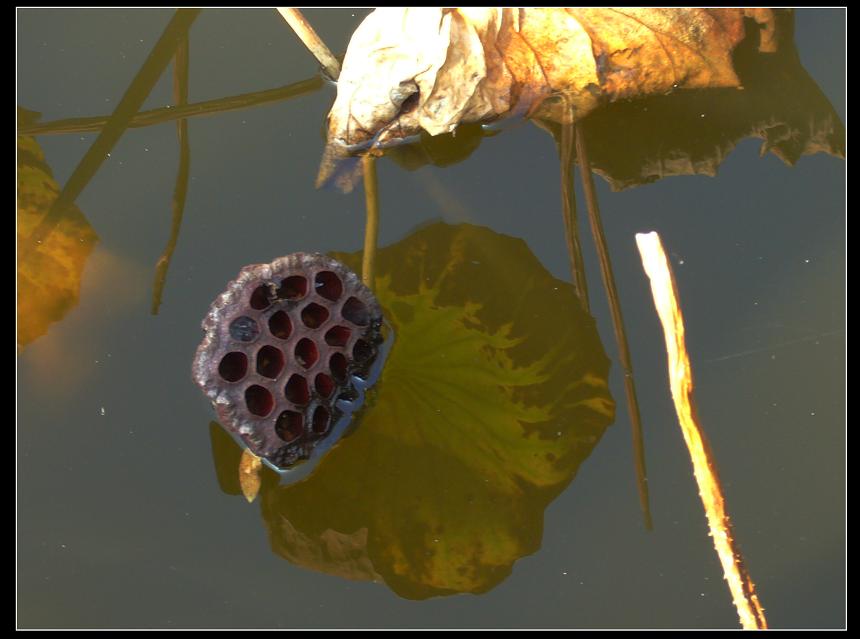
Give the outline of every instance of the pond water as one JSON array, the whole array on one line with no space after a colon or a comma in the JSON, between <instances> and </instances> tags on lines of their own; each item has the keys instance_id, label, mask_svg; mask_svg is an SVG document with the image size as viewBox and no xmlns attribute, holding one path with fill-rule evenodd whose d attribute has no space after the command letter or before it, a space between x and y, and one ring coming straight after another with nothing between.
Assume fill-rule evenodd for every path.
<instances>
[{"instance_id":1,"label":"pond water","mask_svg":"<svg viewBox=\"0 0 860 639\"><path fill-rule=\"evenodd\" d=\"M699 413L715 454L737 538L772 628L845 626L846 175L844 161L826 154L806 156L791 168L747 138L725 158L716 177L679 176L615 193L599 178L597 189L629 340L644 430L653 531L644 530L637 494L624 383L596 253L581 219L592 314L575 303L561 215L558 152L550 135L529 123L487 138L459 164L407 168L386 158L378 162L380 222L376 289L397 336L378 385L370 391L353 429L303 482L285 486L266 468L259 497L250 505L238 492L239 449L217 424L211 405L191 380L191 366L207 307L242 267L299 251L331 253L359 270L365 211L363 194L314 188L334 86L324 85L292 99L187 120L190 166L184 214L156 314L152 313L156 265L170 241L173 197L180 154L174 122L127 130L76 202L81 214L63 226L80 244L77 263L35 267L40 296L59 300L41 316L19 316L19 331L30 331L17 359L17 615L19 627L278 627L736 628L739 622L713 549L668 390L663 340L633 238L636 232L658 230L670 254L685 314ZM51 10L18 10L18 104L50 120L111 114L172 15L170 10ZM209 10L202 11L190 31L189 103L269 89L315 77L317 65L274 10ZM838 10L798 10L795 37L802 64L845 121L845 12ZM64 184L97 135L87 132L35 137L56 182ZM308 10L305 15L337 53L368 10ZM170 68L147 97L143 110L173 104Z\"/></svg>"}]
</instances>

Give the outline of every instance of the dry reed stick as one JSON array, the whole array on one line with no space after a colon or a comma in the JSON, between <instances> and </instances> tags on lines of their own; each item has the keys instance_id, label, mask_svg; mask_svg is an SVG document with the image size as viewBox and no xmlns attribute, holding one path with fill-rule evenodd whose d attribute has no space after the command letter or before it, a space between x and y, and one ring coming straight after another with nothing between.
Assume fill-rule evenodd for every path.
<instances>
[{"instance_id":1,"label":"dry reed stick","mask_svg":"<svg viewBox=\"0 0 860 639\"><path fill-rule=\"evenodd\" d=\"M277 10L293 30L305 46L320 63L328 76L333 80L337 81L340 71L340 65L338 61L298 9L292 8L278 8Z\"/></svg>"},{"instance_id":2,"label":"dry reed stick","mask_svg":"<svg viewBox=\"0 0 860 639\"><path fill-rule=\"evenodd\" d=\"M646 273L649 278L656 309L663 329L667 351L670 388L681 428L692 462L695 477L713 541L742 625L744 629L766 629L767 625L763 609L756 594L754 585L745 567L741 553L732 535L732 529L716 467L714 456L699 422L694 402L692 370L685 344L685 330L673 274L658 234L653 232L648 234L636 234L636 240Z\"/></svg>"}]
</instances>

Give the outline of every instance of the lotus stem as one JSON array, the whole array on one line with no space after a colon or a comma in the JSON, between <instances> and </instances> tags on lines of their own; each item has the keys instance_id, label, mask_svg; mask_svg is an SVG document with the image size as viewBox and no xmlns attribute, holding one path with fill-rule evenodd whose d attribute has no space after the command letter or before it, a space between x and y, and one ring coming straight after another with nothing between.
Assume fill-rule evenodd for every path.
<instances>
[{"instance_id":1,"label":"lotus stem","mask_svg":"<svg viewBox=\"0 0 860 639\"><path fill-rule=\"evenodd\" d=\"M375 260L378 235L379 217L378 186L376 167L376 158L370 155L362 156L362 164L365 194L366 212L366 221L362 267L362 282L373 291L375 280Z\"/></svg>"}]
</instances>

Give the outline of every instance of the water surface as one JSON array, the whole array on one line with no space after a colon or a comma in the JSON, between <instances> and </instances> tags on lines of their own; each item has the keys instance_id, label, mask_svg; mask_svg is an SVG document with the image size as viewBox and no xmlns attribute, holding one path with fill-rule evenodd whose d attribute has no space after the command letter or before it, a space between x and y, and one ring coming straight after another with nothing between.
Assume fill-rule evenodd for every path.
<instances>
[{"instance_id":1,"label":"water surface","mask_svg":"<svg viewBox=\"0 0 860 639\"><path fill-rule=\"evenodd\" d=\"M298 251L338 253L356 266L365 228L363 196L314 188L332 86L300 97L252 109L189 119L190 178L183 222L157 316L151 313L154 268L168 241L179 150L174 123L128 130L76 203L90 230L79 299L22 349L18 358L18 623L23 627L737 627L737 619L711 543L668 392L662 339L633 234L657 229L670 252L684 308L700 415L715 452L741 547L772 627L839 627L845 624L845 162L819 153L789 167L748 139L727 156L716 177L683 176L615 193L598 179L598 192L631 347L644 426L654 531L644 531L637 498L623 384L595 251L584 242L593 320L575 309L561 218L557 153L551 137L528 124L483 141L465 161L407 171L390 160L379 161L381 298L401 330L377 393L354 430L303 484L281 488L266 475L260 498L250 506L237 492L229 471L239 456L212 423L214 413L189 376L207 306L242 266ZM172 15L168 10L20 10L18 14L18 105L41 113L41 121L110 113ZM318 67L273 10L204 10L190 32L190 102L278 87L314 76ZM802 63L845 121L845 13L835 10L799 10L795 37ZM65 182L96 135L87 133L36 138L59 185ZM366 10L309 10L306 14L332 48L341 51ZM170 71L158 83L143 108L172 104ZM448 368L438 358L450 351L463 360ZM457 416L435 421L437 409Z\"/></svg>"}]
</instances>

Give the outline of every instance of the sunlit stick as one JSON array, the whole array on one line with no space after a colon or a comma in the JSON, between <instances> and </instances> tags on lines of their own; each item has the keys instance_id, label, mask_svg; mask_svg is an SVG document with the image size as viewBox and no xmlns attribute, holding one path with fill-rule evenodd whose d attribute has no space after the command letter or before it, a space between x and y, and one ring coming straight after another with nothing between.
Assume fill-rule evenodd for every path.
<instances>
[{"instance_id":1,"label":"sunlit stick","mask_svg":"<svg viewBox=\"0 0 860 639\"><path fill-rule=\"evenodd\" d=\"M693 395L692 371L685 345L683 318L678 302L675 282L658 234L654 232L647 234L637 234L636 239L646 273L650 279L652 293L665 336L671 392L682 431L693 464L694 474L705 511L711 535L742 625L744 629L767 629L764 611L755 592L754 585L744 566L743 559L734 539L712 453L697 418Z\"/></svg>"},{"instance_id":2,"label":"sunlit stick","mask_svg":"<svg viewBox=\"0 0 860 639\"><path fill-rule=\"evenodd\" d=\"M337 80L340 72L340 65L338 61L297 8L278 8L277 10L307 48L315 57L332 80Z\"/></svg>"}]
</instances>

